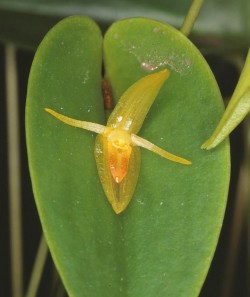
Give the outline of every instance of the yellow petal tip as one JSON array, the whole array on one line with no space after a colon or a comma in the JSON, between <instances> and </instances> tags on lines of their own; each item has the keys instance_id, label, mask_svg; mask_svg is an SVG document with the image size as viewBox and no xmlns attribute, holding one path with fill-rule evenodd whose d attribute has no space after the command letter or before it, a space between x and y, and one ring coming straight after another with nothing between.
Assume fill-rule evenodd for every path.
<instances>
[{"instance_id":1,"label":"yellow petal tip","mask_svg":"<svg viewBox=\"0 0 250 297\"><path fill-rule=\"evenodd\" d=\"M167 69L163 69L165 70L159 71L158 73L154 73L157 75L158 75L158 76L163 78L163 80L165 80L169 77L170 73L171 72Z\"/></svg>"},{"instance_id":2,"label":"yellow petal tip","mask_svg":"<svg viewBox=\"0 0 250 297\"><path fill-rule=\"evenodd\" d=\"M201 149L205 149L208 150L212 149L214 147L213 144L212 145L208 139L207 141L206 141L202 144Z\"/></svg>"},{"instance_id":3,"label":"yellow petal tip","mask_svg":"<svg viewBox=\"0 0 250 297\"><path fill-rule=\"evenodd\" d=\"M115 213L118 214L119 214L124 211L126 207L125 207L122 205L117 204L113 204L112 207Z\"/></svg>"}]
</instances>

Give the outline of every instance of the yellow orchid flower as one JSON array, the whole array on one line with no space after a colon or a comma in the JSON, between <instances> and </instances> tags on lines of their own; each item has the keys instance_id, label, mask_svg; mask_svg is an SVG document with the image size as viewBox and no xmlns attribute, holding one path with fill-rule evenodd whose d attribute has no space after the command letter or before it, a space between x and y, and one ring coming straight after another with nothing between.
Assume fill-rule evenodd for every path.
<instances>
[{"instance_id":1,"label":"yellow orchid flower","mask_svg":"<svg viewBox=\"0 0 250 297\"><path fill-rule=\"evenodd\" d=\"M140 129L146 116L158 93L163 84L169 76L170 72L165 70L152 74L146 76L134 83L121 97L118 103L109 118L106 126L95 123L77 120L64 116L49 108L45 108L46 111L61 121L69 125L91 131L98 134L95 145L95 156L100 178L103 188L108 200L117 214L121 213L128 205L133 195L137 183L140 166L140 151L139 147L145 148L169 160L187 165L192 163L183 158L174 155L162 149L150 142L136 135Z\"/></svg>"}]
</instances>

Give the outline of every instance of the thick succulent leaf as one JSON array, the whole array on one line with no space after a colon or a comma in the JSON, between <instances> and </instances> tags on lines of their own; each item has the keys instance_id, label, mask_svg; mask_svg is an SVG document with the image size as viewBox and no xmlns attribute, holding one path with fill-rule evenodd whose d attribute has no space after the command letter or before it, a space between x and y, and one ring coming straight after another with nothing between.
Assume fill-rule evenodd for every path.
<instances>
[{"instance_id":1,"label":"thick succulent leaf","mask_svg":"<svg viewBox=\"0 0 250 297\"><path fill-rule=\"evenodd\" d=\"M104 122L104 116L101 89L101 68L102 38L98 27L90 19L73 17L59 23L44 39L36 54L30 74L27 99L26 116L26 128L30 170L35 198L45 234L58 269L71 296L82 296L82 293L92 287L92 292L98 292L105 287L108 293L112 282L114 265L112 251L113 228L104 226L102 214L105 208L113 214L105 200L99 180L94 157L94 151L95 135L90 132L68 126L55 119L43 110L46 106L72 117L94 122ZM106 258L110 265L104 265L98 258ZM99 280L100 273L104 273L103 280ZM81 221L86 219L86 225Z\"/></svg>"},{"instance_id":2,"label":"thick succulent leaf","mask_svg":"<svg viewBox=\"0 0 250 297\"><path fill-rule=\"evenodd\" d=\"M195 47L181 34L171 27L149 19L130 19L116 23L108 30L104 44L106 73L111 82L116 100L133 82L153 71L167 67L171 72L170 77L161 90L140 131L139 135L176 154L190 159L194 164L187 166L168 161L148 151L142 149L141 169L135 194L126 210L119 215L115 214L105 196L99 180L94 158L94 135L87 131L65 125L44 111L46 106L73 118L104 124L104 113L101 92L101 57L102 43L99 30L91 20L79 16L65 20L57 25L46 37L39 48L32 66L29 82L26 115L27 141L32 182L37 205L46 237L58 270L71 297L94 296L115 297L160 296L193 297L197 296L210 264L216 245L224 213L229 179L229 150L227 141L212 152L200 150L201 142L208 137L223 111L223 105L219 91L210 69Z\"/></svg>"},{"instance_id":3,"label":"thick succulent leaf","mask_svg":"<svg viewBox=\"0 0 250 297\"><path fill-rule=\"evenodd\" d=\"M227 142L213 152L205 152L200 149L200 145L213 128L213 124L218 120L223 110L222 99L212 73L203 58L194 46L180 33L174 29L161 23L144 19L130 19L114 23L105 36L104 47L106 73L112 84L114 96L118 99L124 91L141 76L152 71L168 68L171 73L149 113L139 135L172 152L185 157L193 162L190 167L166 161L148 151L142 151L141 173L139 179L139 183L130 207L124 216L124 236L127 244L126 257L128 264L126 271L129 296L197 296L211 261L216 245L223 217L227 194L229 175L229 151Z\"/></svg>"},{"instance_id":4,"label":"thick succulent leaf","mask_svg":"<svg viewBox=\"0 0 250 297\"><path fill-rule=\"evenodd\" d=\"M35 48L49 28L60 19L67 16L82 14L94 18L104 29L112 22L123 18L140 16L154 18L169 23L176 27L180 27L192 1L181 0L175 1L170 0L162 1L140 0L76 0L72 1L62 0L38 1L34 0L0 0L0 40L5 42L7 41L22 46ZM206 44L208 39L210 45L219 47L240 48L249 46L250 25L249 21L249 11L250 7L249 0L219 0L211 0L209 1L204 1L204 7L194 29L196 35L200 37L199 41Z\"/></svg>"}]
</instances>

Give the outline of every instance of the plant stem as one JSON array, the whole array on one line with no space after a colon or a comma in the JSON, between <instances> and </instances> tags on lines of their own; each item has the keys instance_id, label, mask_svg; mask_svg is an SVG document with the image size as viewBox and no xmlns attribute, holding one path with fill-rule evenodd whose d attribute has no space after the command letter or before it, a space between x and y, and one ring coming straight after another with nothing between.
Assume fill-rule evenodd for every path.
<instances>
[{"instance_id":1,"label":"plant stem","mask_svg":"<svg viewBox=\"0 0 250 297\"><path fill-rule=\"evenodd\" d=\"M48 253L48 247L44 236L42 235L38 249L37 254L33 268L33 270L31 276L30 281L26 295L26 297L34 297L36 296L43 270L46 260Z\"/></svg>"},{"instance_id":2,"label":"plant stem","mask_svg":"<svg viewBox=\"0 0 250 297\"><path fill-rule=\"evenodd\" d=\"M11 46L6 46L5 54L6 60L6 103L7 125L8 149L8 176L9 198L9 209L10 231L11 274L12 297L22 297L23 291L23 278L22 243L22 229L21 206L21 183L20 160L20 150L19 127L18 104L18 87L17 76L16 55L15 48Z\"/></svg>"},{"instance_id":3,"label":"plant stem","mask_svg":"<svg viewBox=\"0 0 250 297\"><path fill-rule=\"evenodd\" d=\"M60 277L54 264L54 268L52 274L52 282L51 291L49 295L49 296L58 297L64 297L66 293L64 286Z\"/></svg>"},{"instance_id":4,"label":"plant stem","mask_svg":"<svg viewBox=\"0 0 250 297\"><path fill-rule=\"evenodd\" d=\"M204 0L193 0L188 12L183 22L182 26L180 30L184 35L188 36L190 33L199 14L202 7L203 3Z\"/></svg>"},{"instance_id":5,"label":"plant stem","mask_svg":"<svg viewBox=\"0 0 250 297\"><path fill-rule=\"evenodd\" d=\"M236 270L237 261L239 256L240 241L244 227L247 223L249 207L250 187L249 183L250 177L250 157L249 153L250 149L250 119L247 117L244 123L245 137L245 154L243 163L240 169L235 203L233 212L232 225L230 232L230 236L229 243L227 247L228 251L227 256L225 263L224 276L222 284L221 296L225 297L229 297L233 296L232 291L234 283Z\"/></svg>"}]
</instances>

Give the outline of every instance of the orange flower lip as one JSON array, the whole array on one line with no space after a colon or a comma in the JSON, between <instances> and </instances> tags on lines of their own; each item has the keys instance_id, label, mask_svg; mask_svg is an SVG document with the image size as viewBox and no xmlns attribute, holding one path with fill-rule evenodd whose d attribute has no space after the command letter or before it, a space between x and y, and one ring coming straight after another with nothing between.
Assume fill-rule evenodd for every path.
<instances>
[{"instance_id":1,"label":"orange flower lip","mask_svg":"<svg viewBox=\"0 0 250 297\"><path fill-rule=\"evenodd\" d=\"M132 149L131 146L127 146L125 149L117 147L111 142L109 142L108 145L108 150L110 166L111 173L116 183L120 183L127 174L128 171L129 161Z\"/></svg>"}]
</instances>

